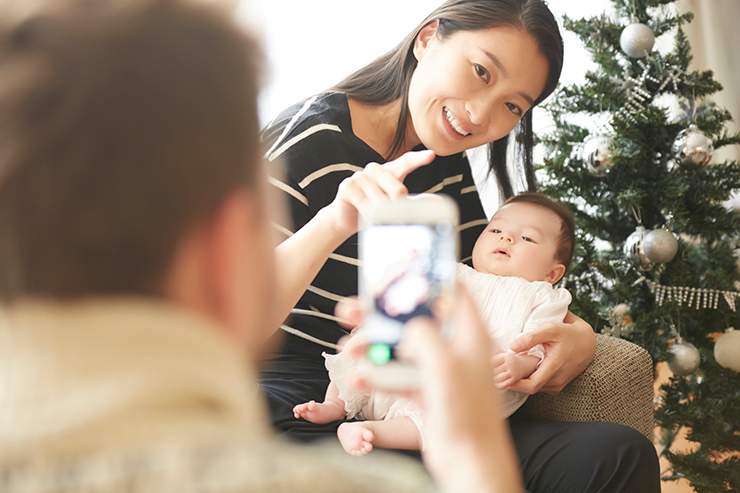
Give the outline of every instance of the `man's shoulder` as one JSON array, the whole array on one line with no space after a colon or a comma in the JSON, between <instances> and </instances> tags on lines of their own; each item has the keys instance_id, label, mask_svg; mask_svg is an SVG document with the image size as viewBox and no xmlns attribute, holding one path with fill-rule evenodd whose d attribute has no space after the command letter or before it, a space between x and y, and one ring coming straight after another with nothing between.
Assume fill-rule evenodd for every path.
<instances>
[{"instance_id":1,"label":"man's shoulder","mask_svg":"<svg viewBox=\"0 0 740 493\"><path fill-rule=\"evenodd\" d=\"M267 440L258 444L244 442L183 444L158 446L133 450L51 458L41 455L28 460L0 461L0 473L4 479L3 490L10 493L32 491L141 492L148 491L171 492L193 491L224 492L282 491L323 492L412 492L433 491L432 483L423 468L414 460L380 452L359 460L348 455L341 448L329 445L301 446L278 440Z\"/></svg>"}]
</instances>

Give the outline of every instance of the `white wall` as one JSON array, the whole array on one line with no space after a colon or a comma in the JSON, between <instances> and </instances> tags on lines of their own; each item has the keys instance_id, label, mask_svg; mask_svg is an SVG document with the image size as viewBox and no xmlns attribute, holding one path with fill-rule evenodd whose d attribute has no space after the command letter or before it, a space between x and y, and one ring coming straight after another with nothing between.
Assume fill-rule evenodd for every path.
<instances>
[{"instance_id":1,"label":"white wall","mask_svg":"<svg viewBox=\"0 0 740 493\"><path fill-rule=\"evenodd\" d=\"M392 48L436 7L441 0L375 0L371 2L352 0L241 0L240 5L240 17L257 27L265 43L269 62L268 84L263 91L261 113L265 123L287 106L309 95L322 91L355 70ZM577 38L569 33L565 33L566 53L563 81L572 82L581 77L590 61ZM550 6L559 18L564 12L571 16L597 15L610 6L609 0L550 0Z\"/></svg>"}]
</instances>

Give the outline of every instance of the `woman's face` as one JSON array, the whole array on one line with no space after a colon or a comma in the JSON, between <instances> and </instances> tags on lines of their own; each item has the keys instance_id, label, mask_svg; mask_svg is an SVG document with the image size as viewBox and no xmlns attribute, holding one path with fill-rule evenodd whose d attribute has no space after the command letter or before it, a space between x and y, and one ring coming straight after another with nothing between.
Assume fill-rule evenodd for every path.
<instances>
[{"instance_id":1,"label":"woman's face","mask_svg":"<svg viewBox=\"0 0 740 493\"><path fill-rule=\"evenodd\" d=\"M422 29L415 42L414 53L419 63L412 76L409 92L409 109L411 121L407 130L407 141L415 146L421 143L439 155L450 155L500 139L512 130L544 89L548 75L548 62L540 52L533 37L527 33L511 27L499 27L476 31L458 31L442 41L436 35L437 21Z\"/></svg>"}]
</instances>

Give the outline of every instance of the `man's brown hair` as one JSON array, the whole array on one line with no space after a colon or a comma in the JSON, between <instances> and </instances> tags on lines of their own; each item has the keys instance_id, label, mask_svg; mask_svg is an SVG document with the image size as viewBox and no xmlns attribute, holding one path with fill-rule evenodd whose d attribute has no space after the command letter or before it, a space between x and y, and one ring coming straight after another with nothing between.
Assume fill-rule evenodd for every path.
<instances>
[{"instance_id":1,"label":"man's brown hair","mask_svg":"<svg viewBox=\"0 0 740 493\"><path fill-rule=\"evenodd\" d=\"M542 193L538 192L523 192L506 200L503 205L514 203L528 203L542 207L555 213L561 220L561 225L560 236L558 240L556 254L556 259L568 269L572 261L576 243L575 228L575 222L572 213L562 204L553 200Z\"/></svg>"},{"instance_id":2,"label":"man's brown hair","mask_svg":"<svg viewBox=\"0 0 740 493\"><path fill-rule=\"evenodd\" d=\"M158 295L174 251L187 230L206 217L235 189L254 186L259 162L258 123L256 101L260 57L256 44L223 13L210 6L182 0L154 0L127 7L118 2L78 2L80 6L38 11L21 22L0 26L0 301L27 295L61 298L113 294Z\"/></svg>"}]
</instances>

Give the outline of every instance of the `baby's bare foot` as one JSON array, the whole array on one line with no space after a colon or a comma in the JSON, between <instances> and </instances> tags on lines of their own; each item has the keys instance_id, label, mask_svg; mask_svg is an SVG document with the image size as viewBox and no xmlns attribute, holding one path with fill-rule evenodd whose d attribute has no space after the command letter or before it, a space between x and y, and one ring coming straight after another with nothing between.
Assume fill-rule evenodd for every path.
<instances>
[{"instance_id":1,"label":"baby's bare foot","mask_svg":"<svg viewBox=\"0 0 740 493\"><path fill-rule=\"evenodd\" d=\"M350 454L356 457L360 457L370 452L373 448L372 442L375 438L374 434L369 425L365 422L348 422L340 425L337 432L338 437L344 449Z\"/></svg>"},{"instance_id":2,"label":"baby's bare foot","mask_svg":"<svg viewBox=\"0 0 740 493\"><path fill-rule=\"evenodd\" d=\"M295 418L302 418L310 422L318 424L325 424L343 418L346 414L343 407L336 403L332 402L318 403L312 400L306 403L296 405L293 410Z\"/></svg>"}]
</instances>

